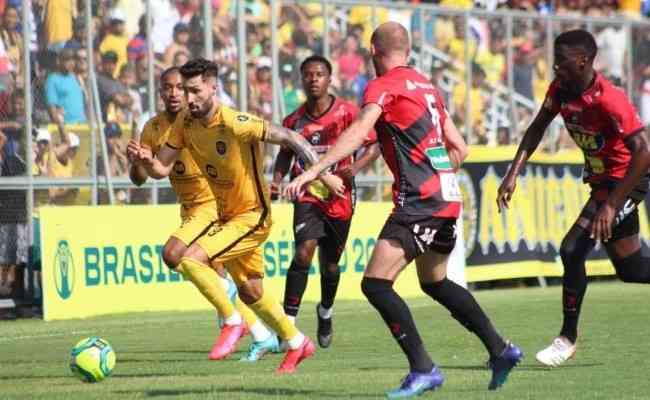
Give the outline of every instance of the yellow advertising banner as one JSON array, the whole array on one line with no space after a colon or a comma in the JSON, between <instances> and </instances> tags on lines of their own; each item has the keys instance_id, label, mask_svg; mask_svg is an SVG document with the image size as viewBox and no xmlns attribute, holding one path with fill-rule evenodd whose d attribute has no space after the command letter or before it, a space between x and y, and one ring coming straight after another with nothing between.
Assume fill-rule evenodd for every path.
<instances>
[{"instance_id":1,"label":"yellow advertising banner","mask_svg":"<svg viewBox=\"0 0 650 400\"><path fill-rule=\"evenodd\" d=\"M208 309L209 305L195 288L179 274L168 269L162 259L162 249L170 233L174 231L180 222L177 205L154 206L44 207L40 212L42 245L44 314L46 320L86 317L96 315L127 312ZM393 205L386 203L360 203L355 214L346 249L341 259L342 276L338 299L361 299L360 283L363 271L371 255L376 239ZM270 237L264 245L263 252L266 273L265 286L281 302L283 295L286 274L295 251L292 229L293 207L289 204L278 204L273 206L274 225ZM408 269L395 287L407 297L421 294L414 269ZM320 282L317 264L310 269L310 279L304 299L308 301L318 301L320 296Z\"/></svg>"}]
</instances>

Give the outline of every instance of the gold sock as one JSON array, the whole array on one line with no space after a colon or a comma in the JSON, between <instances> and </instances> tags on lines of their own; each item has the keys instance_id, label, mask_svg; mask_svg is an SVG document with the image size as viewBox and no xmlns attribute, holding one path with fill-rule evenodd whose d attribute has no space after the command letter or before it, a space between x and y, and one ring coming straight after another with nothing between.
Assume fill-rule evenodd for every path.
<instances>
[{"instance_id":1,"label":"gold sock","mask_svg":"<svg viewBox=\"0 0 650 400\"><path fill-rule=\"evenodd\" d=\"M237 297L235 307L242 317L244 321L249 328L253 326L258 320L257 316L255 314L246 304L241 301L242 300Z\"/></svg>"},{"instance_id":2,"label":"gold sock","mask_svg":"<svg viewBox=\"0 0 650 400\"><path fill-rule=\"evenodd\" d=\"M268 293L265 291L261 298L256 302L249 305L250 308L272 329L284 340L288 340L300 333L295 326L290 322L279 303Z\"/></svg>"},{"instance_id":3,"label":"gold sock","mask_svg":"<svg viewBox=\"0 0 650 400\"><path fill-rule=\"evenodd\" d=\"M184 257L175 270L180 273L192 282L202 294L217 310L224 319L232 316L236 311L233 305L230 301L215 271L210 268L209 266L190 258Z\"/></svg>"}]
</instances>

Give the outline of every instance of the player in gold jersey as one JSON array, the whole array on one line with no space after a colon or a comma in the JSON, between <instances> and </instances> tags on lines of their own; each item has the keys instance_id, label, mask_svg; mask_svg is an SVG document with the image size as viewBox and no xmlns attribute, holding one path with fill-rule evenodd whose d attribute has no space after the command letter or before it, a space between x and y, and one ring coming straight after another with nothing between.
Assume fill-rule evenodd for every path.
<instances>
[{"instance_id":1,"label":"player in gold jersey","mask_svg":"<svg viewBox=\"0 0 650 400\"><path fill-rule=\"evenodd\" d=\"M181 69L188 110L177 117L166 145L151 159L148 154L138 154L150 176L162 179L173 170L173 162L183 148L187 148L207 179L217 201L220 220L207 226L207 232L191 245L182 258L180 264L183 268L206 269L214 262L222 262L237 284L240 298L283 339L287 341L289 349L277 372L282 373L293 373L300 362L315 353L314 343L299 331L288 319L279 303L263 287L264 266L262 260L262 244L270 233L271 213L269 194L262 170L263 154L262 141L287 146L308 163L316 163L317 155L304 138L285 128L220 105L216 97L218 66L212 62L202 59L187 62ZM320 179L336 193L342 193L342 181L337 177L327 174ZM227 341L237 341L243 328L225 326L221 333Z\"/></svg>"},{"instance_id":2,"label":"player in gold jersey","mask_svg":"<svg viewBox=\"0 0 650 400\"><path fill-rule=\"evenodd\" d=\"M236 297L236 287L232 281L224 278L223 266L215 264L216 273L209 268L193 269L184 268L179 264L183 254L204 232L209 225L218 220L218 215L214 197L207 181L187 150L182 150L175 162L169 178L180 203L181 225L169 238L163 249L163 258L166 264L192 281L210 303L214 305L223 320L224 325L241 325L243 320L253 336L253 342L245 359L251 361L256 361L268 351L280 351L277 337L268 330L245 304L239 301L235 310L229 297ZM167 141L174 121L184 105L182 81L179 68L171 68L162 73L160 91L165 109L146 123L142 132L139 145L143 150L157 154ZM129 152L132 163L130 170L130 177L133 183L139 186L145 182L148 176L147 172L140 161ZM210 359L222 359L235 349L224 349L217 341L210 354ZM131 149L139 143L133 141L128 144Z\"/></svg>"}]
</instances>

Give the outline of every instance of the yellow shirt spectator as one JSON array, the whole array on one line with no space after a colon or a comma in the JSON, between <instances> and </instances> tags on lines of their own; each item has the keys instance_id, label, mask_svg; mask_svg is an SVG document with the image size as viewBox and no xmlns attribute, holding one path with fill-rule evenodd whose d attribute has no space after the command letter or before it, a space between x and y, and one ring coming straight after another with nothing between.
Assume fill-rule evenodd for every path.
<instances>
[{"instance_id":1,"label":"yellow shirt spectator","mask_svg":"<svg viewBox=\"0 0 650 400\"><path fill-rule=\"evenodd\" d=\"M122 66L127 63L127 47L129 40L126 36L120 36L112 34L108 34L101 43L99 48L101 55L109 51L112 51L116 53L118 58L117 63L115 70L114 77L117 79Z\"/></svg>"},{"instance_id":2,"label":"yellow shirt spectator","mask_svg":"<svg viewBox=\"0 0 650 400\"><path fill-rule=\"evenodd\" d=\"M45 9L45 29L47 44L49 46L56 44L62 44L73 36L73 20L76 16L77 5L75 0L48 0Z\"/></svg>"}]
</instances>

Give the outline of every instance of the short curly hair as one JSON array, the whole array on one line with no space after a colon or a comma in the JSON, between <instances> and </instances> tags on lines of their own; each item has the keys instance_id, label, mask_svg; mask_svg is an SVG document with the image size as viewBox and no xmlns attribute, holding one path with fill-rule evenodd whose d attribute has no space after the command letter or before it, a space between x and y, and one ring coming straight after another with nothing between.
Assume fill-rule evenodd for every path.
<instances>
[{"instance_id":1,"label":"short curly hair","mask_svg":"<svg viewBox=\"0 0 650 400\"><path fill-rule=\"evenodd\" d=\"M585 30L578 29L574 30L566 31L557 36L554 43L554 47L556 48L561 45L565 45L572 48L579 47L583 49L588 57L592 60L595 58L598 50L597 44L592 34Z\"/></svg>"}]
</instances>

